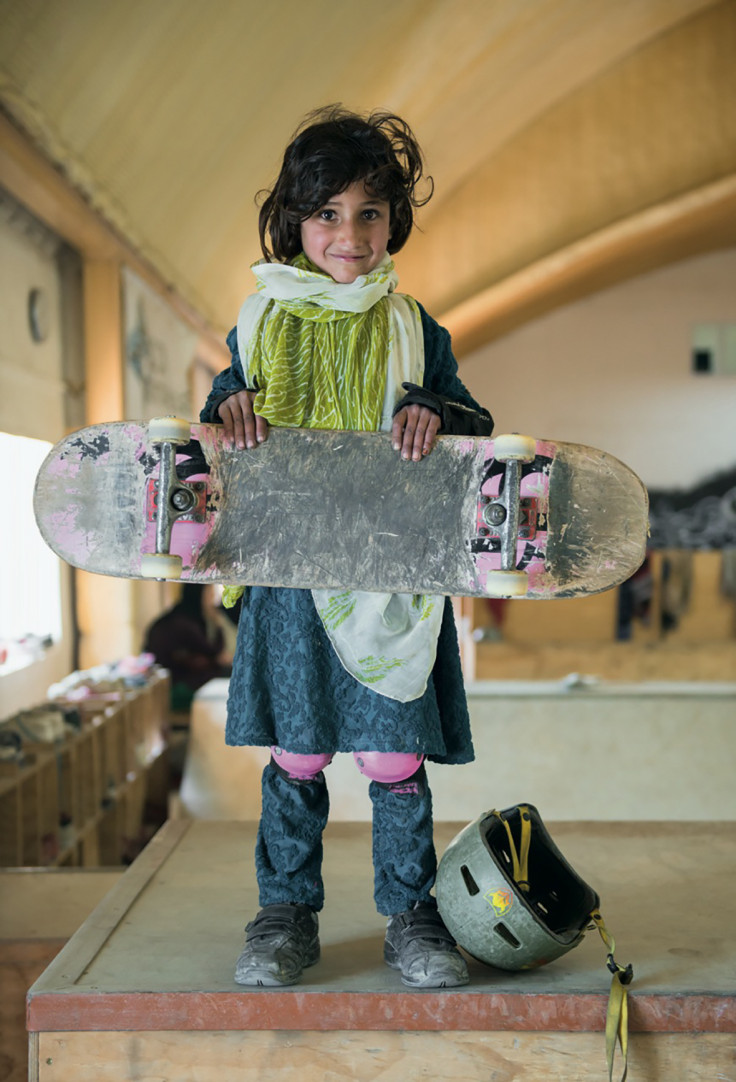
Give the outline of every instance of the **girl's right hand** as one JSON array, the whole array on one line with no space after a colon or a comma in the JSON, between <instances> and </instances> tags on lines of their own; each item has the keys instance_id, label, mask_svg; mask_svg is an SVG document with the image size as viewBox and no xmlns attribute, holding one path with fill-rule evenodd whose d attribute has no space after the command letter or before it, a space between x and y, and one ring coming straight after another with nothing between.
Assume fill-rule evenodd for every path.
<instances>
[{"instance_id":1,"label":"girl's right hand","mask_svg":"<svg viewBox=\"0 0 736 1082\"><path fill-rule=\"evenodd\" d=\"M269 426L265 418L254 413L253 404L257 391L243 390L232 395L223 401L218 408L218 413L223 423L225 439L241 449L252 449L267 439Z\"/></svg>"}]
</instances>

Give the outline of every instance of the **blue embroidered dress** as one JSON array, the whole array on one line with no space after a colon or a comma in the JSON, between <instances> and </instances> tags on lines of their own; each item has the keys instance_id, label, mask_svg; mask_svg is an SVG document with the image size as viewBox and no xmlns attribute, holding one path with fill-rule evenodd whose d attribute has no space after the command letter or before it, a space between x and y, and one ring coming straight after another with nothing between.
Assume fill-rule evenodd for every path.
<instances>
[{"instance_id":1,"label":"blue embroidered dress","mask_svg":"<svg viewBox=\"0 0 736 1082\"><path fill-rule=\"evenodd\" d=\"M451 604L446 601L436 660L425 694L405 704L381 695L357 682L343 667L327 637L308 590L249 587L243 597L228 703L226 742L231 745L277 745L296 753L367 751L422 752L437 763L466 763L474 757L457 640ZM480 408L459 379L448 333L420 307L424 339L425 361L424 387L472 408ZM217 410L223 398L246 387L234 329L227 338L232 354L231 366L217 376L200 418L204 422L217 421Z\"/></svg>"}]
</instances>

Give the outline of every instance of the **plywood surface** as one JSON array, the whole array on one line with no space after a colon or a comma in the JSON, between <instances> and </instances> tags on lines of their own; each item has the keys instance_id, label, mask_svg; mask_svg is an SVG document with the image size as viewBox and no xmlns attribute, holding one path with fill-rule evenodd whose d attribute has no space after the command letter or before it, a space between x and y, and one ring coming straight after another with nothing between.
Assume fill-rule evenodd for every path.
<instances>
[{"instance_id":1,"label":"plywood surface","mask_svg":"<svg viewBox=\"0 0 736 1082\"><path fill-rule=\"evenodd\" d=\"M179 1082L283 1082L416 1082L440 1079L446 1082L591 1082L606 1078L604 1044L602 1034L420 1033L337 1032L333 1033L248 1033L212 1033L116 1033L42 1034L39 1045L39 1082L121 1082L132 1078L173 1079ZM736 1082L736 1064L733 1035L670 1035L634 1034L631 1040L629 1078L643 1082L705 1082Z\"/></svg>"}]
</instances>

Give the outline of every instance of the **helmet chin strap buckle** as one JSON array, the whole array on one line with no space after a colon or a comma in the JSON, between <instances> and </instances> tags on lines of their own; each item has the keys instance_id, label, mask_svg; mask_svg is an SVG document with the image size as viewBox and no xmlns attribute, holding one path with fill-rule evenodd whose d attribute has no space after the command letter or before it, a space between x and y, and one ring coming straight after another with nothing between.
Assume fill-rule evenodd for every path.
<instances>
[{"instance_id":1,"label":"helmet chin strap buckle","mask_svg":"<svg viewBox=\"0 0 736 1082\"><path fill-rule=\"evenodd\" d=\"M617 974L622 985L629 985L633 979L633 967L630 962L624 967L620 966L615 960L612 954L608 954L607 959L607 967L612 974Z\"/></svg>"}]
</instances>

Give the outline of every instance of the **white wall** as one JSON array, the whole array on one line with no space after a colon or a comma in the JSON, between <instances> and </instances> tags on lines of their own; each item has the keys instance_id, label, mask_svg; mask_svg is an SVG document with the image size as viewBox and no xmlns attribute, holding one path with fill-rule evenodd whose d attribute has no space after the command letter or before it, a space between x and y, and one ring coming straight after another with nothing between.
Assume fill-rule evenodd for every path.
<instances>
[{"instance_id":1,"label":"white wall","mask_svg":"<svg viewBox=\"0 0 736 1082\"><path fill-rule=\"evenodd\" d=\"M11 205L0 198L0 314L3 329L0 338L0 430L12 434L56 442L64 433L64 400L62 376L61 290L56 260L57 242L47 230L24 213L20 213ZM28 315L28 296L32 288L43 290L48 312L48 336L45 341L35 343L30 333Z\"/></svg>"},{"instance_id":2,"label":"white wall","mask_svg":"<svg viewBox=\"0 0 736 1082\"><path fill-rule=\"evenodd\" d=\"M649 487L686 487L736 464L736 377L694 375L691 371L691 332L695 323L736 322L736 250L731 249L692 259L640 277L546 315L463 359L459 374L471 391L494 415L497 433L513 431L599 446L627 462Z\"/></svg>"},{"instance_id":3,"label":"white wall","mask_svg":"<svg viewBox=\"0 0 736 1082\"><path fill-rule=\"evenodd\" d=\"M63 376L61 299L62 289L56 258L58 242L51 233L8 200L0 194L0 396L0 432L54 442L63 437L65 401ZM68 673L72 664L71 634L48 650L42 659L24 668L0 676L0 720L18 710L43 701L48 686ZM28 323L28 295L32 288L44 290L48 306L48 336L44 342L33 342ZM67 568L61 566L62 600L65 629L71 629L70 575ZM1 528L12 529L12 519L6 516Z\"/></svg>"}]
</instances>

